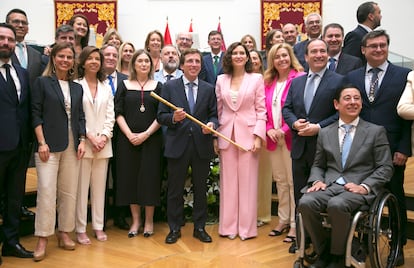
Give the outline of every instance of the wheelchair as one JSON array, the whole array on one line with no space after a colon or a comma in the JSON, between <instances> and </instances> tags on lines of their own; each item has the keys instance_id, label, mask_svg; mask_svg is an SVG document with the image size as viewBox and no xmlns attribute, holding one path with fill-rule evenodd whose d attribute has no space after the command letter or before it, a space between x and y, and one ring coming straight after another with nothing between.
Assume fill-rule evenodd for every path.
<instances>
[{"instance_id":1,"label":"wheelchair","mask_svg":"<svg viewBox=\"0 0 414 268\"><path fill-rule=\"evenodd\" d=\"M345 267L365 268L369 261L370 267L381 268L390 268L395 266L400 249L400 218L397 199L394 195L387 190L383 190L375 199L371 206L363 206L354 214L348 236L345 255ZM294 263L294 268L302 268L313 263L317 260L318 256L313 250L310 242L305 233L301 213L298 214L297 242L298 248L297 253L299 257ZM330 224L326 213L321 213L322 224L324 228L330 230Z\"/></svg>"}]
</instances>

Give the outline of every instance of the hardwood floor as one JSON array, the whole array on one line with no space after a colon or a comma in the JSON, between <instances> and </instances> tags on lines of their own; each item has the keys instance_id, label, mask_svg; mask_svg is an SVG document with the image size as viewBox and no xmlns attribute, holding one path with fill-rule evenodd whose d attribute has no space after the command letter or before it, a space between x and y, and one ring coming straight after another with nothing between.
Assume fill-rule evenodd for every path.
<instances>
[{"instance_id":1,"label":"hardwood floor","mask_svg":"<svg viewBox=\"0 0 414 268\"><path fill-rule=\"evenodd\" d=\"M259 228L259 234L257 238L244 241L239 239L231 240L218 236L218 225L210 225L205 228L213 238L213 243L202 243L192 237L193 225L189 222L182 230L182 237L176 244L170 245L163 243L168 231L167 223L155 223L155 234L149 238L144 238L141 233L137 238L127 238L127 233L109 224L107 229L108 241L100 242L93 238L91 230L87 230L93 245L86 246L77 244L75 251L66 251L57 247L57 237L50 237L46 257L43 261L36 263L29 259L21 259L13 257L3 257L3 267L13 268L32 267L52 268L59 267L84 267L93 268L120 267L124 268L141 267L232 267L278 267L282 268L293 267L293 263L296 259L296 255L288 253L289 244L281 242L284 236L276 237L268 237L268 233L277 221L277 217L273 217L271 223ZM405 257L406 263L404 267L414 267L414 241L410 239L405 249ZM37 240L34 236L21 237L21 243L28 249L34 249Z\"/></svg>"}]
</instances>

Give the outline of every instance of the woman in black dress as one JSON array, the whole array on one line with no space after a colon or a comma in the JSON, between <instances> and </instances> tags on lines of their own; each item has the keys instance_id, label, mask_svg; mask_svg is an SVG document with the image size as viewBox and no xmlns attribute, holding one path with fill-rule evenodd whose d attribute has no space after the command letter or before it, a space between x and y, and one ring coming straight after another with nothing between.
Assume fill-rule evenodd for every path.
<instances>
[{"instance_id":1,"label":"woman in black dress","mask_svg":"<svg viewBox=\"0 0 414 268\"><path fill-rule=\"evenodd\" d=\"M141 224L140 211L141 206L145 206L145 217L144 236L149 238L153 233L153 221L154 209L160 202L161 161L162 157L162 132L156 118L158 106L158 101L149 95L153 91L160 95L161 84L153 79L153 64L149 54L143 50L139 50L134 53L129 66L130 77L118 87L115 98L115 112L116 120L121 130L116 146L117 178L117 206L130 205L132 217L132 223L128 234L130 238L138 235L138 231Z\"/></svg>"}]
</instances>

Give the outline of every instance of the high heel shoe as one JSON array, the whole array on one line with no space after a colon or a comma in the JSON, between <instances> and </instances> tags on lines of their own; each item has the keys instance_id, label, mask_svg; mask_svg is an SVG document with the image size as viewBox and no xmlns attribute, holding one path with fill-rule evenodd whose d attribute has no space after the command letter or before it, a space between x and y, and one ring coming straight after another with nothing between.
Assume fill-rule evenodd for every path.
<instances>
[{"instance_id":1,"label":"high heel shoe","mask_svg":"<svg viewBox=\"0 0 414 268\"><path fill-rule=\"evenodd\" d=\"M143 235L146 239L147 238L153 235L155 233L152 231L144 231Z\"/></svg>"},{"instance_id":2,"label":"high heel shoe","mask_svg":"<svg viewBox=\"0 0 414 268\"><path fill-rule=\"evenodd\" d=\"M67 233L61 232L60 231L57 235L58 242L58 246L66 250L74 250L75 248L75 242L73 241L68 237L67 238L67 240L63 239L63 234L65 234L67 236Z\"/></svg>"},{"instance_id":3,"label":"high heel shoe","mask_svg":"<svg viewBox=\"0 0 414 268\"><path fill-rule=\"evenodd\" d=\"M138 231L129 231L128 234L128 238L132 238L137 236L138 235Z\"/></svg>"},{"instance_id":4,"label":"high heel shoe","mask_svg":"<svg viewBox=\"0 0 414 268\"><path fill-rule=\"evenodd\" d=\"M38 245L37 245L35 250L33 254L33 259L35 262L42 261L45 257L46 253L46 249L48 241L47 238L44 238L44 242L44 246L41 246L40 250L39 248L39 244L41 244L40 240L43 239L43 238L39 238Z\"/></svg>"},{"instance_id":5,"label":"high heel shoe","mask_svg":"<svg viewBox=\"0 0 414 268\"><path fill-rule=\"evenodd\" d=\"M77 242L80 244L85 245L89 245L91 244L91 240L89 238L86 234L87 233L77 233Z\"/></svg>"},{"instance_id":6,"label":"high heel shoe","mask_svg":"<svg viewBox=\"0 0 414 268\"><path fill-rule=\"evenodd\" d=\"M94 230L94 235L97 240L103 242L107 240L107 236L104 231L100 230Z\"/></svg>"},{"instance_id":7,"label":"high heel shoe","mask_svg":"<svg viewBox=\"0 0 414 268\"><path fill-rule=\"evenodd\" d=\"M283 224L279 231L276 228L270 231L271 232L267 235L270 236L279 236L283 234L284 232L288 232L290 227L288 224L285 224L284 226Z\"/></svg>"}]
</instances>

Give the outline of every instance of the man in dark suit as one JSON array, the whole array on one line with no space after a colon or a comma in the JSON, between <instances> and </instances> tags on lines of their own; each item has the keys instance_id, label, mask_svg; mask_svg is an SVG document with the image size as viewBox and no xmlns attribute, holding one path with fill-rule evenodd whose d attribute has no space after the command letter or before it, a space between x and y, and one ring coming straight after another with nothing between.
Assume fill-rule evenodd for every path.
<instances>
[{"instance_id":1,"label":"man in dark suit","mask_svg":"<svg viewBox=\"0 0 414 268\"><path fill-rule=\"evenodd\" d=\"M171 230L164 241L169 244L175 243L181 236L180 228L182 224L184 207L183 200L183 191L185 179L188 175L188 169L191 165L192 173L192 180L194 187L194 198L193 215L194 229L193 236L203 242L212 242L211 238L204 229L207 216L207 206L206 193L207 189L206 180L208 176L210 160L214 157L213 138L209 130L201 127L194 122L186 118L186 113L190 114L213 129L218 126L217 111L217 102L213 86L198 78L202 63L202 55L197 49L188 49L181 52L180 67L184 73L182 79L171 80L163 85L162 97L176 106L184 108L175 111L161 103L158 112L158 120L160 124L167 126L165 138L165 150L164 155L168 160L168 180L167 209L168 223Z\"/></svg>"},{"instance_id":2,"label":"man in dark suit","mask_svg":"<svg viewBox=\"0 0 414 268\"><path fill-rule=\"evenodd\" d=\"M332 70L341 75L345 75L351 71L358 68L362 66L362 63L360 59L354 56L349 55L342 52L342 48L344 32L343 28L340 24L332 23L325 26L323 33L322 38L328 45L328 53L329 57L328 64L328 69Z\"/></svg>"},{"instance_id":3,"label":"man in dark suit","mask_svg":"<svg viewBox=\"0 0 414 268\"><path fill-rule=\"evenodd\" d=\"M222 60L223 54L221 50L223 40L223 36L221 32L214 30L209 33L208 38L208 43L211 49L211 53L209 53L203 57L203 64L199 76L199 78L215 86L217 77L219 74L223 74L222 64Z\"/></svg>"},{"instance_id":4,"label":"man in dark suit","mask_svg":"<svg viewBox=\"0 0 414 268\"><path fill-rule=\"evenodd\" d=\"M318 39L310 40L306 48L305 58L309 66L309 72L307 76L303 76L293 79L282 112L284 118L286 122L292 130L292 145L291 152L295 203L297 204L302 194L301 190L306 184L314 158L317 136L320 129L325 127L337 120L337 115L333 103L335 91L343 84L343 76L326 69L328 56L327 45L323 40ZM294 253L296 246L293 242L288 252Z\"/></svg>"},{"instance_id":5,"label":"man in dark suit","mask_svg":"<svg viewBox=\"0 0 414 268\"><path fill-rule=\"evenodd\" d=\"M28 25L29 25L26 13L20 9L12 9L7 13L6 18L6 23L10 24L15 28L16 32L16 39L17 43L14 54L11 57L13 64L19 65L27 70L29 74L29 79L31 88L32 88L37 77L41 76L43 71L41 55L38 51L25 43L24 39L29 29ZM21 207L22 216L29 217L33 219L35 215L32 211L28 210L26 206ZM28 164L30 167L34 167L34 157L33 153L31 153L28 160Z\"/></svg>"},{"instance_id":6,"label":"man in dark suit","mask_svg":"<svg viewBox=\"0 0 414 268\"><path fill-rule=\"evenodd\" d=\"M345 267L344 257L347 238L351 224L352 212L356 210L363 205L370 205L386 184L391 179L393 168L390 150L385 129L381 126L366 122L358 117L362 107L362 100L360 91L351 84L337 90L335 97L334 104L339 113L339 120L320 131L318 138L315 158L308 181L308 187L304 189L305 193L300 200L297 209L302 216L304 229L310 237L315 251L321 257L310 267ZM330 233L322 227L320 212L327 212L332 229Z\"/></svg>"},{"instance_id":7,"label":"man in dark suit","mask_svg":"<svg viewBox=\"0 0 414 268\"><path fill-rule=\"evenodd\" d=\"M358 26L353 30L347 33L345 37L344 42L343 52L347 54L355 56L361 59L364 65L367 61L361 51L361 42L364 35L371 31L380 26L382 17L380 8L377 3L371 1L363 3L358 7L357 12L357 16Z\"/></svg>"},{"instance_id":8,"label":"man in dark suit","mask_svg":"<svg viewBox=\"0 0 414 268\"><path fill-rule=\"evenodd\" d=\"M388 186L393 194L397 197L399 203L401 223L401 244L405 245L407 241L407 236L406 232L407 224L407 217L405 195L403 186L404 182L404 172L407 159L411 154L411 121L404 120L397 113L397 106L400 98L404 90L409 69L396 66L387 61L388 56L389 38L388 34L382 30L375 30L365 35L362 41L362 52L365 56L367 60L366 66L353 71L346 76L347 81L355 85L360 89L363 101L363 108L360 116L365 120L385 127L390 145L393 159L394 169L394 174ZM403 250L398 258L397 265L402 265L404 262Z\"/></svg>"},{"instance_id":9,"label":"man in dark suit","mask_svg":"<svg viewBox=\"0 0 414 268\"><path fill-rule=\"evenodd\" d=\"M304 24L305 22L305 28L308 39L298 43L293 47L294 53L301 64L306 70L307 66L307 63L305 59L305 53L306 47L309 41L315 39L317 39L321 37L322 29L322 20L321 16L317 13L310 13L306 18Z\"/></svg>"},{"instance_id":10,"label":"man in dark suit","mask_svg":"<svg viewBox=\"0 0 414 268\"><path fill-rule=\"evenodd\" d=\"M105 83L107 83L111 89L114 96L117 88L124 80L128 80L128 76L124 74L117 71L116 68L119 55L118 50L115 46L109 44L105 44L100 50L103 56L103 67L104 73L106 77ZM126 222L125 218L129 210L129 206L116 206L115 203L112 208L113 212L114 225L123 230L129 230L129 224ZM115 157L112 157L109 162L108 175L111 175L112 179L113 200L116 200L116 166ZM116 153L116 141L120 130L116 122L113 129L112 146L114 156ZM107 195L106 201L107 205L105 206L106 210L110 207L108 203L109 199ZM107 211L105 213L105 217L106 219ZM110 183L107 184L109 187Z\"/></svg>"},{"instance_id":11,"label":"man in dark suit","mask_svg":"<svg viewBox=\"0 0 414 268\"><path fill-rule=\"evenodd\" d=\"M30 118L30 106L29 77L27 71L19 66L12 63L11 58L16 45L16 34L14 29L10 24L1 23L0 26L0 97L0 115L2 124L5 126L0 133L0 196L4 201L3 223L0 227L0 242L3 242L2 253L3 256L14 256L24 258L33 258L33 252L27 250L20 244L19 239L20 211L25 190L25 180L29 150L29 144L33 139Z\"/></svg>"}]
</instances>

